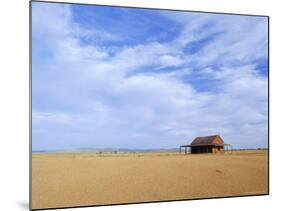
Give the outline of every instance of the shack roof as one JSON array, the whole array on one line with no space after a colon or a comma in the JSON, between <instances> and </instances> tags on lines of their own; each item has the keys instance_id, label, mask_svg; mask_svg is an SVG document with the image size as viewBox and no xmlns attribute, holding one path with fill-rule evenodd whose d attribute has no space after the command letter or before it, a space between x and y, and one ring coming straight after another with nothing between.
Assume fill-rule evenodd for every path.
<instances>
[{"instance_id":1,"label":"shack roof","mask_svg":"<svg viewBox=\"0 0 281 211\"><path fill-rule=\"evenodd\" d=\"M218 135L210 135L212 136L198 137L197 137L192 141L191 146L196 146L213 145L224 145L224 142L222 138Z\"/></svg>"}]
</instances>

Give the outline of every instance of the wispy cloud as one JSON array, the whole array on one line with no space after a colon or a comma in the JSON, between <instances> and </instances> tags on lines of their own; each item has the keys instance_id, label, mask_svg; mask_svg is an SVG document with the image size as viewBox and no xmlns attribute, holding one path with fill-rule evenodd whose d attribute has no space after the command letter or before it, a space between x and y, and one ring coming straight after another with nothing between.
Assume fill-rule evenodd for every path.
<instances>
[{"instance_id":1,"label":"wispy cloud","mask_svg":"<svg viewBox=\"0 0 281 211\"><path fill-rule=\"evenodd\" d=\"M227 142L237 147L267 147L267 99L267 69L259 69L259 63L267 60L267 19L260 17L216 15L212 14L183 13L141 10L135 13L129 9L110 8L111 15L117 13L123 21L109 18L103 7L92 6L87 8L87 18L79 16L79 10L85 10L85 6L61 4L39 3L34 2L32 6L33 16L33 142L33 149L62 149L94 147L145 148L176 147L185 142L189 143L194 136L221 133ZM134 38L134 42L125 37L142 33ZM113 30L108 29L115 24L119 26ZM176 27L165 29L165 24ZM154 18L152 23L148 22L149 17ZM137 25L142 21L146 23Z\"/></svg>"}]
</instances>

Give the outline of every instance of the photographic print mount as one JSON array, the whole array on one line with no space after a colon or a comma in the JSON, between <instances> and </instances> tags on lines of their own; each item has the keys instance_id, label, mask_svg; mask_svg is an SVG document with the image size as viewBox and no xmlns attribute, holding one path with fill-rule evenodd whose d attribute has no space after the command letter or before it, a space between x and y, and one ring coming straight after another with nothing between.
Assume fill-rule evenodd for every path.
<instances>
[{"instance_id":1,"label":"photographic print mount","mask_svg":"<svg viewBox=\"0 0 281 211\"><path fill-rule=\"evenodd\" d=\"M30 6L30 76L31 80L30 89L31 101L30 120L30 209L35 210L125 204L235 197L269 194L269 28L269 17L265 16L162 9L59 2L31 1ZM185 153L180 153L181 146L185 146ZM241 178L236 185L233 178ZM249 168L255 169L249 174ZM247 166L250 160L255 161ZM211 183L210 178L216 178Z\"/></svg>"}]
</instances>

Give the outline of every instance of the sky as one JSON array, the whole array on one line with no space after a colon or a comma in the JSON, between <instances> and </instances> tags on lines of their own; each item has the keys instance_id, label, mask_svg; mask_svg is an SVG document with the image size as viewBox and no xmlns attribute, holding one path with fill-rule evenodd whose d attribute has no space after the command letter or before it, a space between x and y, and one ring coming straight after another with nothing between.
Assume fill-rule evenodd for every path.
<instances>
[{"instance_id":1,"label":"sky","mask_svg":"<svg viewBox=\"0 0 281 211\"><path fill-rule=\"evenodd\" d=\"M176 148L180 145L190 143L195 137L220 134L226 143L232 144L234 148L249 148L268 147L268 21L267 17L232 15L140 9L86 5L32 2L32 151L116 148L143 149Z\"/></svg>"}]
</instances>

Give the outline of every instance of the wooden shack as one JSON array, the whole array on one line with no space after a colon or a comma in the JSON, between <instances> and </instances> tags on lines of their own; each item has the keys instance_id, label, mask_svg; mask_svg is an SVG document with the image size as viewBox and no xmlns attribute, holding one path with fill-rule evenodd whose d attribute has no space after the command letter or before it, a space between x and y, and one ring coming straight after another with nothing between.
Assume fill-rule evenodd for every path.
<instances>
[{"instance_id":1,"label":"wooden shack","mask_svg":"<svg viewBox=\"0 0 281 211\"><path fill-rule=\"evenodd\" d=\"M180 153L182 148L186 149L185 150L185 155L187 152L187 148L191 147L190 148L190 152L193 153L212 153L223 152L225 146L229 146L229 144L225 144L223 139L218 135L213 135L209 136L201 137L196 137L192 142L190 145L181 145L180 148Z\"/></svg>"}]
</instances>

